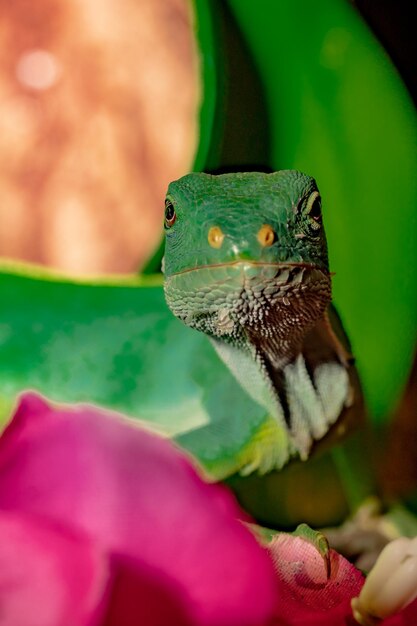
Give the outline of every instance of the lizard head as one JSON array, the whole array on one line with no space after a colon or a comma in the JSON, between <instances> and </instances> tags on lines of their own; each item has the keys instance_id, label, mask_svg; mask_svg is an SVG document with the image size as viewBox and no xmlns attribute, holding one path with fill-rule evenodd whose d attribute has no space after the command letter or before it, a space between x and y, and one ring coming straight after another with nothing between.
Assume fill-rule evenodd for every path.
<instances>
[{"instance_id":1,"label":"lizard head","mask_svg":"<svg viewBox=\"0 0 417 626\"><path fill-rule=\"evenodd\" d=\"M320 196L314 179L294 169L267 174L254 172L217 175L198 173L189 174L170 184L165 205L165 227L166 243L164 265L166 299L174 314L190 325L213 336L235 341L253 332L260 336L271 332L271 324L278 324L288 337L305 333L323 313L330 299L330 283L326 240L322 222Z\"/></svg>"},{"instance_id":2,"label":"lizard head","mask_svg":"<svg viewBox=\"0 0 417 626\"><path fill-rule=\"evenodd\" d=\"M170 184L166 198L165 221L166 246L165 273L167 277L173 274L205 266L242 261L272 263L290 262L312 264L326 270L328 266L326 241L322 224L320 196L314 179L297 171L289 170L267 174L254 172L218 175L195 173L189 174Z\"/></svg>"}]
</instances>

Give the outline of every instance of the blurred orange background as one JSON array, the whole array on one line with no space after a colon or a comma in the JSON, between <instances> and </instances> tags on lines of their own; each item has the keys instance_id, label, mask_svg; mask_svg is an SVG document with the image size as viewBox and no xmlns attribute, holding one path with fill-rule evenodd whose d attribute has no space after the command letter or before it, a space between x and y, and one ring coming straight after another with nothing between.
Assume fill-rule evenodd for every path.
<instances>
[{"instance_id":1,"label":"blurred orange background","mask_svg":"<svg viewBox=\"0 0 417 626\"><path fill-rule=\"evenodd\" d=\"M191 6L187 0L125 0L122 4L116 0L40 0L33 2L26 0L0 0L0 183L0 255L18 258L51 266L69 273L88 274L136 271L153 250L160 239L165 190L169 182L190 170L195 150L199 99L198 60L193 39Z\"/></svg>"}]
</instances>

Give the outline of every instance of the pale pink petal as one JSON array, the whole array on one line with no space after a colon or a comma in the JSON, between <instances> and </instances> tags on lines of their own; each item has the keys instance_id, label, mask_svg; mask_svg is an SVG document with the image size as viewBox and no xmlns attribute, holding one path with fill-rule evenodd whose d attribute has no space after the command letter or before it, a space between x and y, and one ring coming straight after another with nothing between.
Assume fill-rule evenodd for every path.
<instances>
[{"instance_id":1,"label":"pale pink petal","mask_svg":"<svg viewBox=\"0 0 417 626\"><path fill-rule=\"evenodd\" d=\"M103 612L107 604L106 598L109 579L109 563L104 554L90 541L82 537L58 530L30 518L25 519L13 514L0 512L0 622L2 626L93 626L101 623Z\"/></svg>"},{"instance_id":2,"label":"pale pink petal","mask_svg":"<svg viewBox=\"0 0 417 626\"><path fill-rule=\"evenodd\" d=\"M280 533L269 546L275 564L277 588L277 602L275 626L345 626L352 624L350 603L352 598L359 593L364 581L362 574L351 564L335 551L331 551L331 573L328 579L324 561L315 547L304 539Z\"/></svg>"},{"instance_id":3,"label":"pale pink petal","mask_svg":"<svg viewBox=\"0 0 417 626\"><path fill-rule=\"evenodd\" d=\"M182 593L190 614L200 624L226 624L243 626L261 623L270 613L274 598L272 567L268 556L245 527L237 520L242 514L231 495L222 486L204 483L186 458L166 440L145 432L126 420L110 416L91 407L54 408L34 394L26 394L22 399L15 416L0 440L0 508L34 514L63 523L70 521L77 528L91 536L114 554L128 556L161 571Z\"/></svg>"}]
</instances>

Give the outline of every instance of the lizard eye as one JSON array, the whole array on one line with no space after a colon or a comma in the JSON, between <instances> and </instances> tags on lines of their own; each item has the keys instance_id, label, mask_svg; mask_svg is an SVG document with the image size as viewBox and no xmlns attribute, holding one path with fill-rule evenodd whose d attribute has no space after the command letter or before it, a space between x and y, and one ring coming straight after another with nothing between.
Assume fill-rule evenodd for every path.
<instances>
[{"instance_id":1,"label":"lizard eye","mask_svg":"<svg viewBox=\"0 0 417 626\"><path fill-rule=\"evenodd\" d=\"M172 203L169 199L166 199L165 204L165 227L170 229L173 225L176 219L176 213L174 207Z\"/></svg>"},{"instance_id":2,"label":"lizard eye","mask_svg":"<svg viewBox=\"0 0 417 626\"><path fill-rule=\"evenodd\" d=\"M305 213L311 221L310 227L311 225L314 230L320 229L322 221L321 204L321 199L320 195L318 191L314 191L308 199L306 206Z\"/></svg>"}]
</instances>

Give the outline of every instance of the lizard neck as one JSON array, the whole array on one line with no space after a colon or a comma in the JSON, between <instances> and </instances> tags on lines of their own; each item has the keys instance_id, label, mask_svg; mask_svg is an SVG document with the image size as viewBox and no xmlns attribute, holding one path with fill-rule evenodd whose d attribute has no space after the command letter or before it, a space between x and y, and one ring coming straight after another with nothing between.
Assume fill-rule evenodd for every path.
<instances>
[{"instance_id":1,"label":"lizard neck","mask_svg":"<svg viewBox=\"0 0 417 626\"><path fill-rule=\"evenodd\" d=\"M315 440L322 438L350 401L350 384L343 353L334 335L329 332L327 312L331 296L331 286L329 273L316 267L299 264L242 264L206 267L170 276L165 283L166 299L172 311L188 325L209 335L218 353L247 393L267 410L282 432L287 433L286 445L282 444L280 450L282 457L274 464L279 468L294 454L306 459Z\"/></svg>"}]
</instances>

